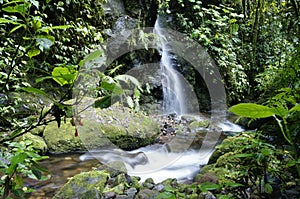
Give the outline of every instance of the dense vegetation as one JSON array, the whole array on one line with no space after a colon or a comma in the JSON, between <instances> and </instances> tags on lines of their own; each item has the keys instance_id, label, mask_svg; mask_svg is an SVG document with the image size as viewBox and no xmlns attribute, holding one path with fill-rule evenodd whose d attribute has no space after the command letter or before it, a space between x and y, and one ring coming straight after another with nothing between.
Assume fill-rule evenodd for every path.
<instances>
[{"instance_id":1,"label":"dense vegetation","mask_svg":"<svg viewBox=\"0 0 300 199\"><path fill-rule=\"evenodd\" d=\"M236 175L229 177L229 184L200 186L203 191L210 190L219 193L243 197L247 188L254 185L258 188L260 198L272 192L272 181L279 176L285 175L277 182L282 190L289 189L299 183L300 173L299 147L300 115L299 107L300 97L300 19L299 2L295 0L277 1L273 0L199 1L195 0L157 1L144 0L140 6L135 1L124 1L126 11L134 22L133 27L152 25L155 20L152 13L173 16L169 27L185 34L201 44L215 61L222 75L227 94L229 107L242 102L248 102L232 108L231 111L241 116L252 118L243 123L250 128L254 126L257 130L254 136L249 137L247 149L243 142L236 144L234 151L236 159L226 160L215 167L226 167ZM82 64L94 58L85 56L97 49L95 56L107 56L103 42L108 37L107 30L112 28L122 13L106 12L102 0L71 0L67 1L49 0L38 1L34 0L1 0L0 5L0 58L0 143L1 149L0 154L1 166L0 193L3 197L14 196L18 197L28 190L23 187L23 175L40 178L42 169L37 164L43 157L38 155L38 151L32 148L29 142L15 143L14 138L50 121L55 120L59 125L65 117L73 117L72 108L63 102L72 98L72 90L78 71ZM97 97L104 97L99 106L107 107L105 103L114 89L120 88L120 95L126 94L118 82L124 80L124 76L120 76L133 66L133 62L138 53L153 58L158 53L148 52L134 52L111 64L106 72L101 73L103 78L97 91ZM138 107L138 101L143 93L142 89L134 79L125 79L136 84L135 93L126 97L131 108ZM187 78L194 82L197 77L194 71L182 68ZM198 99L206 98L200 93L206 88L195 88ZM177 192L170 189L168 195L173 195ZM249 102L259 103L260 106ZM232 179L236 179L233 185ZM264 186L263 190L258 186Z\"/></svg>"}]
</instances>

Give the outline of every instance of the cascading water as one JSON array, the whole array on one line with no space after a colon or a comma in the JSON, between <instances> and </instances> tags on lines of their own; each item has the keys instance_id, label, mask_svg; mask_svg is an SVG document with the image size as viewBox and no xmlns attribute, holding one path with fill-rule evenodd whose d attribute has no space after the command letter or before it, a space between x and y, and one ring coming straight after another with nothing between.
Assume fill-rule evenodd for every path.
<instances>
[{"instance_id":1,"label":"cascading water","mask_svg":"<svg viewBox=\"0 0 300 199\"><path fill-rule=\"evenodd\" d=\"M183 114L187 114L189 105L187 104L188 98L186 94L186 90L185 86L186 82L183 76L175 69L175 65L173 61L174 57L171 53L171 49L168 48L168 42L167 38L163 35L162 30L162 23L161 18L162 17L158 16L154 28L154 32L158 37L159 42L158 43L158 48L161 54L161 59L160 64L162 80L163 92L163 110L165 114L171 114L175 113L178 117Z\"/></svg>"}]
</instances>

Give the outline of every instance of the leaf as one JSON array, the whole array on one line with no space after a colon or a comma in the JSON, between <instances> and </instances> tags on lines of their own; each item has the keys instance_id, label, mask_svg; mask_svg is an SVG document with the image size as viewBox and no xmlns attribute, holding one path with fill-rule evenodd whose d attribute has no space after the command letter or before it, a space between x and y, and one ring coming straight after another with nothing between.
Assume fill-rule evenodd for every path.
<instances>
[{"instance_id":1,"label":"leaf","mask_svg":"<svg viewBox=\"0 0 300 199\"><path fill-rule=\"evenodd\" d=\"M11 20L3 18L0 18L0 24L11 23L11 24L20 25L20 23L15 21L16 20Z\"/></svg>"},{"instance_id":2,"label":"leaf","mask_svg":"<svg viewBox=\"0 0 300 199\"><path fill-rule=\"evenodd\" d=\"M40 50L38 49L32 49L28 51L27 54L29 56L30 60L31 58L40 54Z\"/></svg>"},{"instance_id":3,"label":"leaf","mask_svg":"<svg viewBox=\"0 0 300 199\"><path fill-rule=\"evenodd\" d=\"M156 197L156 198L161 199L176 199L175 195L173 193L169 192L163 192L159 193Z\"/></svg>"},{"instance_id":4,"label":"leaf","mask_svg":"<svg viewBox=\"0 0 300 199\"><path fill-rule=\"evenodd\" d=\"M96 51L95 51L89 54L84 60L84 62L88 62L100 57L103 53L103 50L98 50Z\"/></svg>"},{"instance_id":5,"label":"leaf","mask_svg":"<svg viewBox=\"0 0 300 199\"><path fill-rule=\"evenodd\" d=\"M291 108L289 112L296 111L300 111L300 104L296 105L292 108Z\"/></svg>"},{"instance_id":6,"label":"leaf","mask_svg":"<svg viewBox=\"0 0 300 199\"><path fill-rule=\"evenodd\" d=\"M73 66L68 66L66 67L55 67L52 72L52 76L55 81L62 86L68 84L73 84L76 78L78 73Z\"/></svg>"},{"instance_id":7,"label":"leaf","mask_svg":"<svg viewBox=\"0 0 300 199\"><path fill-rule=\"evenodd\" d=\"M130 82L134 84L137 88L141 90L140 82L134 77L129 75L119 75L115 77L116 80L120 80L123 81L128 84Z\"/></svg>"},{"instance_id":8,"label":"leaf","mask_svg":"<svg viewBox=\"0 0 300 199\"><path fill-rule=\"evenodd\" d=\"M104 76L102 80L101 87L102 88L109 91L113 91L116 86L116 83L112 77L108 76Z\"/></svg>"},{"instance_id":9,"label":"leaf","mask_svg":"<svg viewBox=\"0 0 300 199\"><path fill-rule=\"evenodd\" d=\"M220 188L220 185L210 182L205 182L199 185L199 189L203 192L206 192L211 190L215 190Z\"/></svg>"},{"instance_id":10,"label":"leaf","mask_svg":"<svg viewBox=\"0 0 300 199\"><path fill-rule=\"evenodd\" d=\"M27 12L27 7L26 9L25 4L19 4L15 6L7 6L2 8L3 11L11 13L22 13L20 14L25 13Z\"/></svg>"},{"instance_id":11,"label":"leaf","mask_svg":"<svg viewBox=\"0 0 300 199\"><path fill-rule=\"evenodd\" d=\"M49 26L45 26L41 28L41 31L45 32L49 32L49 30L60 29L64 29L62 30L70 28L74 28L74 26L70 25L60 25L58 26L51 26L53 27Z\"/></svg>"},{"instance_id":12,"label":"leaf","mask_svg":"<svg viewBox=\"0 0 300 199\"><path fill-rule=\"evenodd\" d=\"M41 179L42 175L40 170L36 167L32 167L31 171L32 169L32 172L37 179Z\"/></svg>"},{"instance_id":13,"label":"leaf","mask_svg":"<svg viewBox=\"0 0 300 199\"><path fill-rule=\"evenodd\" d=\"M134 107L134 103L131 97L129 96L127 96L126 99L127 103L130 108L133 108Z\"/></svg>"},{"instance_id":14,"label":"leaf","mask_svg":"<svg viewBox=\"0 0 300 199\"><path fill-rule=\"evenodd\" d=\"M47 94L43 91L39 89L31 87L25 87L27 88L23 88L21 89L27 92L36 93L34 94L39 94L47 96Z\"/></svg>"},{"instance_id":15,"label":"leaf","mask_svg":"<svg viewBox=\"0 0 300 199\"><path fill-rule=\"evenodd\" d=\"M266 118L274 115L275 114L273 110L270 108L266 106L260 105L253 103L241 103L236 105L235 105L230 108L229 111L235 113L236 115L251 118Z\"/></svg>"},{"instance_id":16,"label":"leaf","mask_svg":"<svg viewBox=\"0 0 300 199\"><path fill-rule=\"evenodd\" d=\"M39 2L35 0L29 0L38 10L39 4Z\"/></svg>"},{"instance_id":17,"label":"leaf","mask_svg":"<svg viewBox=\"0 0 300 199\"><path fill-rule=\"evenodd\" d=\"M54 26L50 28L52 29L65 29L72 28L75 26L69 25L60 25L58 26Z\"/></svg>"},{"instance_id":18,"label":"leaf","mask_svg":"<svg viewBox=\"0 0 300 199\"><path fill-rule=\"evenodd\" d=\"M18 29L24 27L24 25L22 24L17 26L16 26L9 32L12 33Z\"/></svg>"},{"instance_id":19,"label":"leaf","mask_svg":"<svg viewBox=\"0 0 300 199\"><path fill-rule=\"evenodd\" d=\"M53 45L52 41L46 38L37 38L37 41L39 45L40 50L44 51L42 50L46 49L46 50L51 49L49 48Z\"/></svg>"},{"instance_id":20,"label":"leaf","mask_svg":"<svg viewBox=\"0 0 300 199\"><path fill-rule=\"evenodd\" d=\"M38 83L47 79L51 79L54 77L50 76L44 76L46 77L41 77L36 79L35 82Z\"/></svg>"},{"instance_id":21,"label":"leaf","mask_svg":"<svg viewBox=\"0 0 300 199\"><path fill-rule=\"evenodd\" d=\"M274 114L279 116L283 118L284 117L288 115L289 111L286 109L282 107L274 107L273 109L272 107L272 112L273 110Z\"/></svg>"},{"instance_id":22,"label":"leaf","mask_svg":"<svg viewBox=\"0 0 300 199\"><path fill-rule=\"evenodd\" d=\"M252 157L255 155L253 154L237 154L229 157L232 158L241 158Z\"/></svg>"},{"instance_id":23,"label":"leaf","mask_svg":"<svg viewBox=\"0 0 300 199\"><path fill-rule=\"evenodd\" d=\"M272 186L268 183L267 183L263 185L265 186L264 187L265 193L270 194L274 191L273 190Z\"/></svg>"},{"instance_id":24,"label":"leaf","mask_svg":"<svg viewBox=\"0 0 300 199\"><path fill-rule=\"evenodd\" d=\"M231 182L229 182L225 184L227 185L225 186L230 187L238 187L245 186L239 183Z\"/></svg>"},{"instance_id":25,"label":"leaf","mask_svg":"<svg viewBox=\"0 0 300 199\"><path fill-rule=\"evenodd\" d=\"M95 103L94 103L96 108L106 108L110 106L112 102L111 97L111 95L106 95L108 96L103 97L100 99L95 101Z\"/></svg>"},{"instance_id":26,"label":"leaf","mask_svg":"<svg viewBox=\"0 0 300 199\"><path fill-rule=\"evenodd\" d=\"M21 176L17 175L15 176L15 180L14 180L16 184L17 185L21 187L23 184L23 178Z\"/></svg>"},{"instance_id":27,"label":"leaf","mask_svg":"<svg viewBox=\"0 0 300 199\"><path fill-rule=\"evenodd\" d=\"M6 174L11 175L13 174L16 168L19 163L23 163L27 156L27 154L23 153L19 153L21 154L18 154L13 157L12 157L11 161L11 165L6 169Z\"/></svg>"}]
</instances>

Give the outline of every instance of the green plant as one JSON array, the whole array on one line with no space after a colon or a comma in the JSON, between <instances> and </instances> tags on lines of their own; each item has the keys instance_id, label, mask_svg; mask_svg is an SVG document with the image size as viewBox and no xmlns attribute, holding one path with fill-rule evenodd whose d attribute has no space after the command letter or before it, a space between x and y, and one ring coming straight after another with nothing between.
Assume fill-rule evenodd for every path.
<instances>
[{"instance_id":1,"label":"green plant","mask_svg":"<svg viewBox=\"0 0 300 199\"><path fill-rule=\"evenodd\" d=\"M289 167L290 154L279 149L277 149L272 145L264 141L259 137L262 136L254 132L247 132L249 133L244 133L231 137L226 138L220 145L216 147L216 154L218 158L215 163L208 167L208 171L214 173L218 179L218 184L210 183L206 183L199 187L202 191L211 190L215 193L220 195L225 195L236 198L249 198L248 194L254 197L262 198L273 192L273 186L279 186L283 191L286 187L286 181L294 181L290 173L286 172Z\"/></svg>"},{"instance_id":2,"label":"green plant","mask_svg":"<svg viewBox=\"0 0 300 199\"><path fill-rule=\"evenodd\" d=\"M37 151L33 148L31 141L25 140L27 141L15 142L7 142L3 143L7 146L1 146L0 159L1 159L0 168L0 172L2 176L0 180L0 194L3 199L16 197L23 198L25 193L32 192L34 189L28 189L28 187L24 186L24 178L32 178L42 180L46 178L41 174L48 171L39 166L38 161L48 158L47 156L40 156Z\"/></svg>"},{"instance_id":3,"label":"green plant","mask_svg":"<svg viewBox=\"0 0 300 199\"><path fill-rule=\"evenodd\" d=\"M171 186L164 186L164 191L160 193L156 196L156 198L163 199L173 199L184 198L185 196L185 194L180 192L179 191L178 189L174 188Z\"/></svg>"},{"instance_id":4,"label":"green plant","mask_svg":"<svg viewBox=\"0 0 300 199\"><path fill-rule=\"evenodd\" d=\"M292 150L291 153L293 158L288 165L296 167L298 178L300 178L300 160L298 155L299 147L299 143L297 140L299 129L299 123L294 132L289 129L290 124L288 122L289 118L293 117L296 113L300 111L300 104L295 104L291 109L284 103L273 103L271 107L267 106L250 103L241 103L230 108L230 111L240 116L256 119L261 118L274 117L286 142L290 145Z\"/></svg>"}]
</instances>

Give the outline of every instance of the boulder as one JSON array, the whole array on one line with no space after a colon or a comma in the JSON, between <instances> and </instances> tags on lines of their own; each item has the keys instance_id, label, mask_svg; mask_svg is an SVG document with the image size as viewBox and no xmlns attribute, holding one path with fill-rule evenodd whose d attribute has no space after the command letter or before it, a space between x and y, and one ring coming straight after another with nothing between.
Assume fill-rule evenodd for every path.
<instances>
[{"instance_id":1,"label":"boulder","mask_svg":"<svg viewBox=\"0 0 300 199\"><path fill-rule=\"evenodd\" d=\"M85 199L101 198L104 189L107 181L109 177L109 173L106 171L102 170L100 171L96 171L84 172L77 175L73 177L62 187L58 191L53 198L56 199L66 198L71 199L75 199L80 198L82 199L87 198Z\"/></svg>"},{"instance_id":2,"label":"boulder","mask_svg":"<svg viewBox=\"0 0 300 199\"><path fill-rule=\"evenodd\" d=\"M70 120L72 119L67 119L65 123L63 122L62 122L60 127L58 127L56 122L50 122L45 128L43 135L48 147L49 151L52 153L63 153L75 151L82 151L86 150L79 137L75 137L74 132L75 134L75 127L71 125Z\"/></svg>"},{"instance_id":3,"label":"boulder","mask_svg":"<svg viewBox=\"0 0 300 199\"><path fill-rule=\"evenodd\" d=\"M44 131L44 138L48 146L50 152L55 153L89 150L96 150L100 148L120 148L126 150L133 150L154 143L159 133L159 126L156 121L140 112L136 112L131 109L116 104L106 109L95 108L86 110L80 114L81 120L80 125L77 123L77 128L79 136L75 138L75 128L68 119L66 123L61 124L60 128L58 128L56 122L52 122L47 125Z\"/></svg>"},{"instance_id":4,"label":"boulder","mask_svg":"<svg viewBox=\"0 0 300 199\"><path fill-rule=\"evenodd\" d=\"M16 140L13 140L18 142L24 140L30 140L32 142L33 148L38 150L42 153L45 153L46 152L48 148L46 143L44 139L41 137L37 135L31 134L33 133L27 132L29 133L26 133L14 139Z\"/></svg>"}]
</instances>

